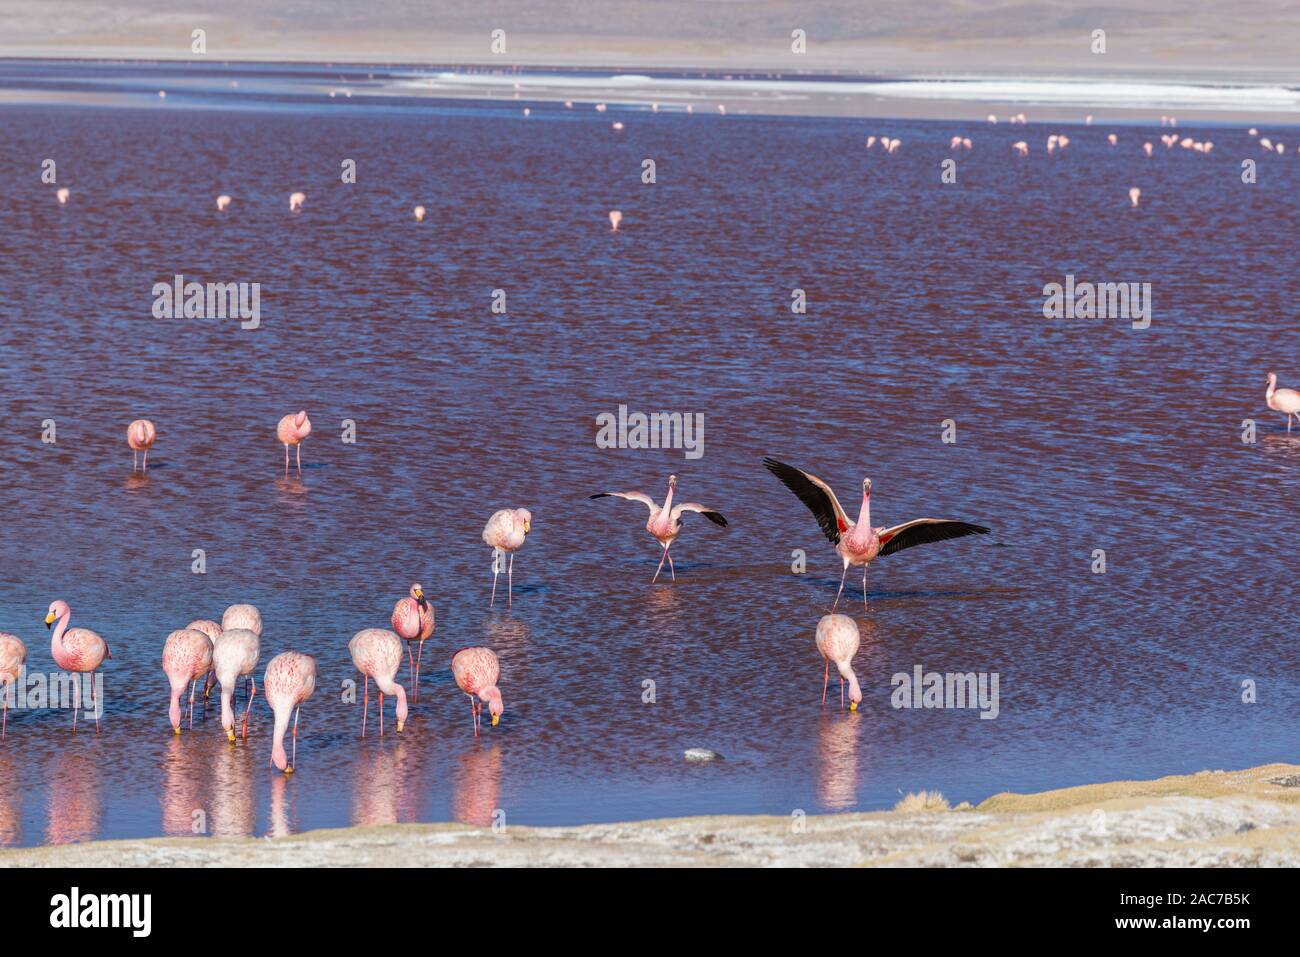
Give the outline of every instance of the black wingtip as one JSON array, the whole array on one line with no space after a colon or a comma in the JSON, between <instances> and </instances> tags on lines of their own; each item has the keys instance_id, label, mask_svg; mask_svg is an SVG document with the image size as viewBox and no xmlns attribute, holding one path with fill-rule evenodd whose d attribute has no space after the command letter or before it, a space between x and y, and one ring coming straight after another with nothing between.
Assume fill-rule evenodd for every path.
<instances>
[{"instance_id":1,"label":"black wingtip","mask_svg":"<svg viewBox=\"0 0 1300 957\"><path fill-rule=\"evenodd\" d=\"M708 519L721 527L728 527L728 523L726 519L721 513L713 511L706 511L701 513Z\"/></svg>"},{"instance_id":2,"label":"black wingtip","mask_svg":"<svg viewBox=\"0 0 1300 957\"><path fill-rule=\"evenodd\" d=\"M596 494L589 495L589 499L596 499L602 497L608 497L608 493L594 493Z\"/></svg>"}]
</instances>

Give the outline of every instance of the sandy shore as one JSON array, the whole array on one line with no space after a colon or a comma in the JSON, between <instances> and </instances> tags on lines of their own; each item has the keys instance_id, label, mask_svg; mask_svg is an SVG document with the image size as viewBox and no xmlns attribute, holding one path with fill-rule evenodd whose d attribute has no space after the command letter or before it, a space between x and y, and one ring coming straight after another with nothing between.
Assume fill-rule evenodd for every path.
<instances>
[{"instance_id":1,"label":"sandy shore","mask_svg":"<svg viewBox=\"0 0 1300 957\"><path fill-rule=\"evenodd\" d=\"M805 818L801 829L788 817L720 816L553 828L510 826L501 831L452 824L402 825L315 831L284 838L175 838L98 842L0 852L0 865L103 867L144 866L942 866L1300 866L1300 765L1272 764L1240 771L1209 771L1148 781L1119 781L1024 795L999 793L971 809L826 815Z\"/></svg>"}]
</instances>

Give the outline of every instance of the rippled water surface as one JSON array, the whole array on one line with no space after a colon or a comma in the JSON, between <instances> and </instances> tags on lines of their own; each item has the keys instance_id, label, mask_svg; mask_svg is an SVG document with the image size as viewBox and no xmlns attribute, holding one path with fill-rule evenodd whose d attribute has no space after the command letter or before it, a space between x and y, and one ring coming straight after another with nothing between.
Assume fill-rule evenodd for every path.
<instances>
[{"instance_id":1,"label":"rippled water surface","mask_svg":"<svg viewBox=\"0 0 1300 957\"><path fill-rule=\"evenodd\" d=\"M29 672L53 671L44 610L60 597L112 646L101 735L62 709L11 710L0 758L0 840L11 845L192 832L259 834L388 821L555 824L722 812L807 813L890 807L904 792L937 787L954 802L1095 781L1296 759L1300 661L1293 629L1300 440L1262 400L1268 370L1298 384L1300 156L1266 156L1240 127L1179 130L1217 144L1210 155L1159 145L1159 127L1074 127L1068 150L1048 158L1042 143L1060 127L756 118L534 103L514 102L343 101L295 87L237 97L217 69L187 90L148 71L101 105L12 101L0 108L1 361L4 375L0 627L27 641ZM270 717L259 696L249 743L228 746L213 702L180 738L170 732L160 654L166 633L241 600L264 612L263 659L291 647L317 656L321 687L302 710L297 775L268 769ZM767 454L820 474L855 514L861 477L870 474L878 525L929 515L983 522L993 534L901 552L871 566L868 613L852 572L846 594L863 631L860 712L822 706L814 627L835 596L841 565L806 509L759 465ZM387 622L393 603L418 579L432 597L438 621L407 732L359 739L360 708L343 700L352 634ZM1146 331L1121 320L1044 320L1042 288L1066 277L1152 283L1155 314ZM152 317L153 285L180 272L192 280L261 283L262 324ZM659 555L638 503L586 497L607 488L662 492L671 471L683 496L723 511L727 530L692 516L673 550L678 580L649 585ZM597 449L595 417L619 407L704 414L704 451ZM924 670L999 674L999 713L891 708L891 674ZM454 649L484 643L501 655L505 718L478 741L446 665ZM515 603L489 610L490 554L479 533L493 510L528 506L534 529L515 561ZM303 407L314 421L301 472L285 476L275 421ZM158 424L147 478L132 476L125 424L140 416ZM951 186L939 179L952 134L974 138ZM40 89L40 67L6 64L4 82ZM49 157L72 198L61 207L39 173ZM681 753L696 745L723 753L723 763L687 765ZM868 134L901 137L897 154L863 149ZM1258 183L1240 182L1246 157L1259 160ZM1258 442L1242 444L1243 419L1258 420ZM807 291L807 314L790 312L794 288ZM642 159L656 160L657 183L642 184ZM339 181L343 160L356 160L356 184ZM1241 703L1244 680L1257 682L1258 703ZM191 572L194 549L206 551L206 575ZM86 96L109 87L88 72Z\"/></svg>"}]
</instances>

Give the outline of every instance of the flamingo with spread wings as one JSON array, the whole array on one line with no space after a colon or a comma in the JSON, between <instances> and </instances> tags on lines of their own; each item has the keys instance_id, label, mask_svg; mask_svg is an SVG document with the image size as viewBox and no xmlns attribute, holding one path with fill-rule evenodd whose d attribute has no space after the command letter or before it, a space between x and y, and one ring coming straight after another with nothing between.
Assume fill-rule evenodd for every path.
<instances>
[{"instance_id":1,"label":"flamingo with spread wings","mask_svg":"<svg viewBox=\"0 0 1300 957\"><path fill-rule=\"evenodd\" d=\"M863 478L863 498L857 522L851 522L829 486L816 476L768 457L762 463L808 507L844 562L844 570L832 613L838 605L850 565L863 565L863 595L865 608L867 568L875 558L918 545L989 532L986 527L956 520L921 518L891 527L873 527L870 522L871 478Z\"/></svg>"},{"instance_id":2,"label":"flamingo with spread wings","mask_svg":"<svg viewBox=\"0 0 1300 957\"><path fill-rule=\"evenodd\" d=\"M721 513L698 503L688 502L672 506L677 480L676 475L669 475L667 496L662 507L657 505L647 494L638 491L622 492L604 492L591 495L591 499L603 497L618 497L643 503L650 509L650 517L645 528L664 548L652 585L656 582L665 559L667 559L672 577L675 582L675 570L668 550L681 532L681 517L684 512L697 512L712 522L722 527L727 527L727 521Z\"/></svg>"}]
</instances>

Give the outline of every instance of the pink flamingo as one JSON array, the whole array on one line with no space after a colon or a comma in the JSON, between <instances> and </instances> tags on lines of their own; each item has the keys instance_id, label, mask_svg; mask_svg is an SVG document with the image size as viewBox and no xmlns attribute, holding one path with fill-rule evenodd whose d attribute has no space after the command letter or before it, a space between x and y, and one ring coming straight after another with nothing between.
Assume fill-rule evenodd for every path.
<instances>
[{"instance_id":1,"label":"pink flamingo","mask_svg":"<svg viewBox=\"0 0 1300 957\"><path fill-rule=\"evenodd\" d=\"M296 447L297 467L301 473L301 451L300 444L311 433L311 424L305 411L301 411L294 415L286 415L279 422L277 428L277 438L285 445L285 470L287 474L289 463L289 449L291 445Z\"/></svg>"},{"instance_id":2,"label":"pink flamingo","mask_svg":"<svg viewBox=\"0 0 1300 957\"><path fill-rule=\"evenodd\" d=\"M867 600L867 566L878 556L886 555L914 546L988 532L989 528L960 521L926 518L914 520L892 527L873 528L870 522L871 479L863 478L863 496L858 521L851 523L830 487L817 477L768 457L763 460L764 466L771 472L807 506L843 561L844 569L832 612L837 607L849 565L862 565L864 608Z\"/></svg>"},{"instance_id":3,"label":"pink flamingo","mask_svg":"<svg viewBox=\"0 0 1300 957\"><path fill-rule=\"evenodd\" d=\"M3 717L0 721L0 738L3 738L7 730L7 712L10 686L19 680L27 654L27 649L24 642L14 635L0 632L0 686L3 686Z\"/></svg>"},{"instance_id":4,"label":"pink flamingo","mask_svg":"<svg viewBox=\"0 0 1300 957\"><path fill-rule=\"evenodd\" d=\"M144 452L143 471L147 471L147 455L156 438L156 430L154 425L150 420L140 419L132 422L128 428L128 444L133 450L133 474L136 470L140 451Z\"/></svg>"},{"instance_id":5,"label":"pink flamingo","mask_svg":"<svg viewBox=\"0 0 1300 957\"><path fill-rule=\"evenodd\" d=\"M179 699L185 688L186 684L190 684L189 726L192 730L194 695L197 679L204 677L211 671L213 660L213 642L201 631L190 629L180 629L170 633L166 639L162 655L162 668L171 685L170 695L169 718L175 734L180 735L181 710Z\"/></svg>"},{"instance_id":6,"label":"pink flamingo","mask_svg":"<svg viewBox=\"0 0 1300 957\"><path fill-rule=\"evenodd\" d=\"M496 551L493 564L494 580L490 608L494 603L496 586L499 575L499 555L508 553L510 557L508 569L508 605L512 605L512 582L513 554L524 544L525 538L531 527L531 514L528 509L500 509L492 515L485 526L482 535L483 541Z\"/></svg>"},{"instance_id":7,"label":"pink flamingo","mask_svg":"<svg viewBox=\"0 0 1300 957\"><path fill-rule=\"evenodd\" d=\"M1148 158L1152 156L1153 150L1153 145L1150 141L1143 143L1143 149L1144 153Z\"/></svg>"},{"instance_id":8,"label":"pink flamingo","mask_svg":"<svg viewBox=\"0 0 1300 957\"><path fill-rule=\"evenodd\" d=\"M610 210L608 216L609 220L611 223L611 231L618 231L618 229L622 219L622 214L620 210Z\"/></svg>"},{"instance_id":9,"label":"pink flamingo","mask_svg":"<svg viewBox=\"0 0 1300 957\"><path fill-rule=\"evenodd\" d=\"M222 632L222 627L214 621L206 619L200 619L191 622L184 627L189 630L198 630L208 637L215 647L216 640ZM205 682L205 699L210 697L210 691L216 681L215 669L208 672Z\"/></svg>"},{"instance_id":10,"label":"pink flamingo","mask_svg":"<svg viewBox=\"0 0 1300 957\"><path fill-rule=\"evenodd\" d=\"M398 636L407 642L407 655L411 670L412 701L418 700L418 685L423 644L433 633L435 626L434 611L425 597L422 587L418 582L411 586L409 596L400 600L395 604L391 618L391 623ZM419 642L418 653L413 663L409 642Z\"/></svg>"},{"instance_id":11,"label":"pink flamingo","mask_svg":"<svg viewBox=\"0 0 1300 957\"><path fill-rule=\"evenodd\" d=\"M229 206L232 201L232 197L226 194L221 194L216 199L216 206L218 211L224 211Z\"/></svg>"},{"instance_id":12,"label":"pink flamingo","mask_svg":"<svg viewBox=\"0 0 1300 957\"><path fill-rule=\"evenodd\" d=\"M289 198L289 207L292 213L302 209L306 199L306 194L302 192L294 192Z\"/></svg>"},{"instance_id":13,"label":"pink flamingo","mask_svg":"<svg viewBox=\"0 0 1300 957\"><path fill-rule=\"evenodd\" d=\"M617 497L640 502L650 508L650 516L645 528L664 548L652 584L656 582L664 561L668 561L673 582L676 574L668 551L681 532L681 517L684 512L697 512L718 526L727 527L727 521L720 512L697 503L690 502L672 505L677 479L676 475L670 475L664 504L661 508L647 494L638 491L622 492L604 492L591 495L591 499L603 497Z\"/></svg>"},{"instance_id":14,"label":"pink flamingo","mask_svg":"<svg viewBox=\"0 0 1300 957\"><path fill-rule=\"evenodd\" d=\"M1129 190L1129 196L1132 207L1138 207L1141 191L1138 187L1134 187Z\"/></svg>"},{"instance_id":15,"label":"pink flamingo","mask_svg":"<svg viewBox=\"0 0 1300 957\"><path fill-rule=\"evenodd\" d=\"M256 606L249 604L231 604L224 612L221 624L217 628L215 636L206 625L211 625L216 623L196 622L187 627L195 627L209 635L215 645L216 639L222 631L232 629L247 629L260 639L263 629L262 616ZM251 673L246 673L245 690L247 698L250 683L255 689L255 680ZM216 680L216 673L215 669L209 676L205 694L209 692Z\"/></svg>"},{"instance_id":16,"label":"pink flamingo","mask_svg":"<svg viewBox=\"0 0 1300 957\"><path fill-rule=\"evenodd\" d=\"M851 617L841 614L829 614L822 617L817 625L815 638L818 651L823 655L825 662L822 704L824 706L828 684L830 663L834 661L840 675L841 707L844 703L844 680L849 680L850 711L854 713L863 697L851 661L859 648L860 638L858 625Z\"/></svg>"},{"instance_id":17,"label":"pink flamingo","mask_svg":"<svg viewBox=\"0 0 1300 957\"><path fill-rule=\"evenodd\" d=\"M60 205L65 205L70 197L70 190L65 187L63 188L59 188L56 193L56 197Z\"/></svg>"},{"instance_id":18,"label":"pink flamingo","mask_svg":"<svg viewBox=\"0 0 1300 957\"><path fill-rule=\"evenodd\" d=\"M396 708L397 732L402 732L408 713L405 690L395 680L402 654L402 641L393 631L369 627L357 633L349 643L349 651L355 666L365 677L362 735L364 739L368 707L368 691L370 679L374 677L379 693L380 732L383 736L383 699L385 694L397 696Z\"/></svg>"},{"instance_id":19,"label":"pink flamingo","mask_svg":"<svg viewBox=\"0 0 1300 957\"><path fill-rule=\"evenodd\" d=\"M499 678L499 662L495 653L485 647L473 647L460 650L454 655L450 667L458 687L471 698L471 708L474 725L475 737L479 737L482 702L488 703L493 728L497 725L503 710L503 700L497 685Z\"/></svg>"},{"instance_id":20,"label":"pink flamingo","mask_svg":"<svg viewBox=\"0 0 1300 957\"><path fill-rule=\"evenodd\" d=\"M1300 392L1289 388L1276 389L1277 375L1269 371L1267 378L1266 402L1269 409L1287 414L1287 432L1291 432L1293 414L1300 422Z\"/></svg>"},{"instance_id":21,"label":"pink flamingo","mask_svg":"<svg viewBox=\"0 0 1300 957\"><path fill-rule=\"evenodd\" d=\"M1013 148L1017 151L1020 156L1027 156L1029 151L1028 144L1024 141L1019 141L1013 144Z\"/></svg>"},{"instance_id":22,"label":"pink flamingo","mask_svg":"<svg viewBox=\"0 0 1300 957\"><path fill-rule=\"evenodd\" d=\"M301 704L314 693L318 671L315 659L308 655L290 651L279 654L268 663L264 676L264 697L274 712L273 748L270 763L287 774L293 773L296 762L296 745L298 718ZM284 737L288 728L290 712L293 712L293 764L289 761L284 748Z\"/></svg>"},{"instance_id":23,"label":"pink flamingo","mask_svg":"<svg viewBox=\"0 0 1300 957\"><path fill-rule=\"evenodd\" d=\"M45 622L48 629L57 619L58 625L52 634L51 653L57 665L66 671L80 673L91 673L92 702L96 716L96 729L99 733L99 711L95 681L95 672L106 658L113 657L103 637L88 629L82 628L67 629L71 616L70 606L63 600L55 600L49 607ZM78 711L80 707L80 686L78 683L74 706L73 734L75 734Z\"/></svg>"},{"instance_id":24,"label":"pink flamingo","mask_svg":"<svg viewBox=\"0 0 1300 957\"><path fill-rule=\"evenodd\" d=\"M258 634L249 629L236 627L222 630L214 644L212 657L213 663L212 674L216 675L221 685L222 726L231 742L235 742L234 715L232 705L237 680L242 676L253 683L251 693L246 696L246 706L242 721L242 737L247 740L249 712L257 690L253 673L260 657L260 640Z\"/></svg>"}]
</instances>

